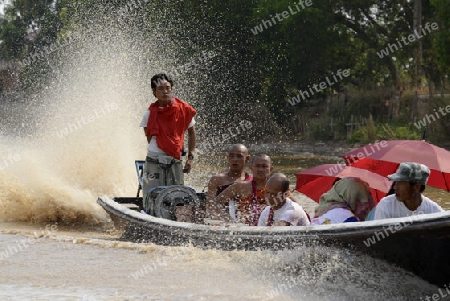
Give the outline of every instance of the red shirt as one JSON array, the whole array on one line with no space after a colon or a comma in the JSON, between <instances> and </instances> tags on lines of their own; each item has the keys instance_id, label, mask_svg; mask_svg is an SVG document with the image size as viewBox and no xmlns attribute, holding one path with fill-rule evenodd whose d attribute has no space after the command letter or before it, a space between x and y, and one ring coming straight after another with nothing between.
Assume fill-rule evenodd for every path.
<instances>
[{"instance_id":1,"label":"red shirt","mask_svg":"<svg viewBox=\"0 0 450 301\"><path fill-rule=\"evenodd\" d=\"M177 98L173 98L171 103L162 108L158 107L160 102L156 101L149 106L150 114L147 126L146 133L147 136L156 136L157 138L156 142L159 148L169 155L179 160L184 142L184 134L188 127L192 119L196 115L196 110L186 103Z\"/></svg>"}]
</instances>

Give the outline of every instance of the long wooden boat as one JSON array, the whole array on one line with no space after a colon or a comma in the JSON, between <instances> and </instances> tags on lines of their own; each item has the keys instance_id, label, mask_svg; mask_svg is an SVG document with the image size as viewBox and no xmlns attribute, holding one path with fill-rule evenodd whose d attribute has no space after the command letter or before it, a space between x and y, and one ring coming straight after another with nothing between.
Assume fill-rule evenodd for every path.
<instances>
[{"instance_id":1,"label":"long wooden boat","mask_svg":"<svg viewBox=\"0 0 450 301\"><path fill-rule=\"evenodd\" d=\"M450 249L450 212L437 213L412 217L363 222L348 223L316 226L276 227L224 226L213 226L173 221L167 219L154 217L131 209L107 197L99 197L98 202L112 217L119 224L125 229L122 239L127 241L153 243L161 245L174 246L191 245L202 248L214 248L224 250L242 249L247 250L262 250L267 249L274 250L298 248L304 246L315 246L320 245L344 247L388 261L414 273L424 279L441 287L450 283L450 257L448 253Z\"/></svg>"},{"instance_id":2,"label":"long wooden boat","mask_svg":"<svg viewBox=\"0 0 450 301\"><path fill-rule=\"evenodd\" d=\"M157 217L139 212L142 207L142 197L139 197L139 185L137 196L129 198L110 198L106 196L99 197L97 202L109 213L116 226L124 230L121 240L171 246L181 246L190 245L202 248L212 248L224 250L275 250L299 248L303 246L328 246L343 247L394 263L398 266L410 271L433 284L443 287L450 284L450 257L448 253L450 249L450 211L439 213L400 218L372 221L313 226L279 227L256 227L232 225L223 225L215 226L182 222L167 219L173 214L173 206L187 203L180 193L185 190L170 186L174 196L171 200L167 193L157 202L159 209L152 208L158 215L166 218ZM130 209L125 203L135 205L139 210ZM142 168L136 163L138 175ZM200 199L204 197L204 193L198 193Z\"/></svg>"}]
</instances>

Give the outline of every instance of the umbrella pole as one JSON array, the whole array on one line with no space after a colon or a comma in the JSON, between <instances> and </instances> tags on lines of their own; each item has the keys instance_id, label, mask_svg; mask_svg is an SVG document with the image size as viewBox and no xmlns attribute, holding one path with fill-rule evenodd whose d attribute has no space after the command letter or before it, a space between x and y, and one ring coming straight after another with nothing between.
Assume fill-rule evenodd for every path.
<instances>
[{"instance_id":1,"label":"umbrella pole","mask_svg":"<svg viewBox=\"0 0 450 301\"><path fill-rule=\"evenodd\" d=\"M421 140L425 141L426 134L427 130L427 128L425 127L422 134Z\"/></svg>"}]
</instances>

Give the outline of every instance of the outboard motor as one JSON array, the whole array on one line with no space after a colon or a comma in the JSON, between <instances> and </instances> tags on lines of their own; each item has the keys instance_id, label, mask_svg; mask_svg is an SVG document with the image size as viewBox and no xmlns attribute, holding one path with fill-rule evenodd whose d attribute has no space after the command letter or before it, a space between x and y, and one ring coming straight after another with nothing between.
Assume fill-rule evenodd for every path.
<instances>
[{"instance_id":1,"label":"outboard motor","mask_svg":"<svg viewBox=\"0 0 450 301\"><path fill-rule=\"evenodd\" d=\"M148 213L154 216L171 220L176 220L176 208L179 206L191 205L196 206L204 205L203 193L199 196L194 189L181 185L174 185L172 186L156 187L149 192L148 199L147 201L149 206L147 213Z\"/></svg>"},{"instance_id":2,"label":"outboard motor","mask_svg":"<svg viewBox=\"0 0 450 301\"><path fill-rule=\"evenodd\" d=\"M161 192L167 188L167 186L156 186L158 187L151 188L147 194L145 196L143 200L143 207L144 211L150 215L155 216L155 201Z\"/></svg>"}]
</instances>

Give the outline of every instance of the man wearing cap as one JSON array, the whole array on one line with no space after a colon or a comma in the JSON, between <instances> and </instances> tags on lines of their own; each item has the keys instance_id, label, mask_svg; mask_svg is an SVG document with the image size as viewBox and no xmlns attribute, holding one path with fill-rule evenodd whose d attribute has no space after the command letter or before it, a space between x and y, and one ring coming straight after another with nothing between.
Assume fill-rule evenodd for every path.
<instances>
[{"instance_id":1,"label":"man wearing cap","mask_svg":"<svg viewBox=\"0 0 450 301\"><path fill-rule=\"evenodd\" d=\"M434 213L444 211L439 205L423 195L422 194L425 188L430 172L429 168L422 164L411 162L407 162L405 163L401 163L395 174L388 175L388 179L395 181L394 186L395 192L396 193L382 198L376 207L374 217L375 220L379 219L405 217L413 215Z\"/></svg>"}]
</instances>

